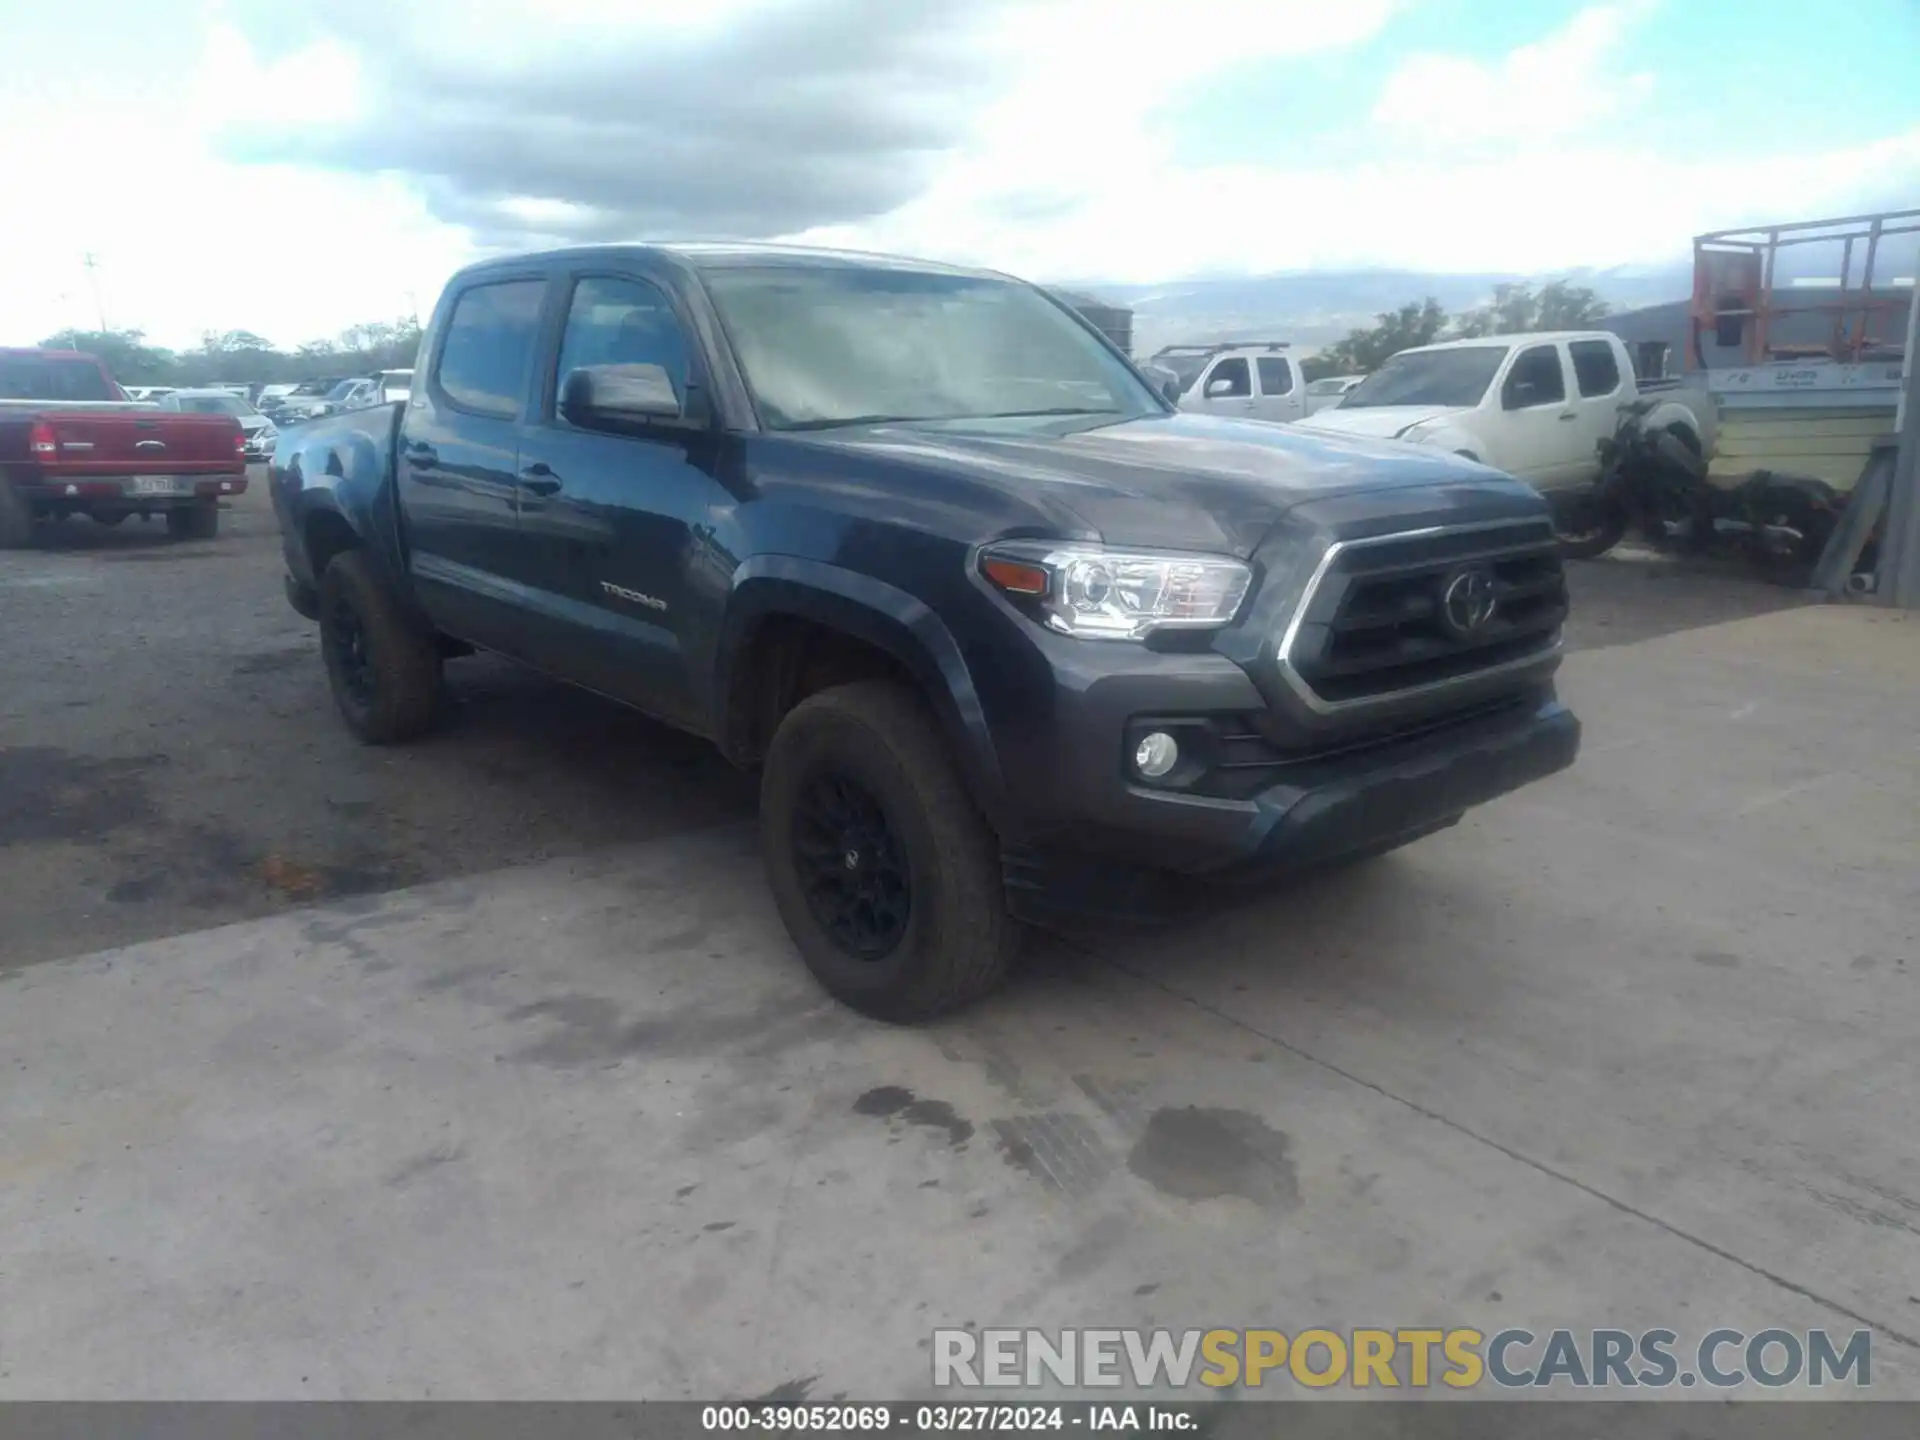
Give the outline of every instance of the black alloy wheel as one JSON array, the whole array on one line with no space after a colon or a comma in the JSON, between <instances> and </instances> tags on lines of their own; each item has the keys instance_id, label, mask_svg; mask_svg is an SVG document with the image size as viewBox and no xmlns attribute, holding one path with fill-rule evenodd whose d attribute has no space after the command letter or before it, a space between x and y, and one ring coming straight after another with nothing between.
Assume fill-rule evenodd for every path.
<instances>
[{"instance_id":1,"label":"black alloy wheel","mask_svg":"<svg viewBox=\"0 0 1920 1440\"><path fill-rule=\"evenodd\" d=\"M325 635L340 683L354 704L364 707L371 704L374 696L375 680L366 630L351 601L344 595L336 598L328 617Z\"/></svg>"},{"instance_id":2,"label":"black alloy wheel","mask_svg":"<svg viewBox=\"0 0 1920 1440\"><path fill-rule=\"evenodd\" d=\"M808 905L817 922L848 955L870 962L892 953L906 933L912 910L911 873L899 842L879 802L860 782L838 771L825 770L812 777L797 797L791 833L793 863Z\"/></svg>"}]
</instances>

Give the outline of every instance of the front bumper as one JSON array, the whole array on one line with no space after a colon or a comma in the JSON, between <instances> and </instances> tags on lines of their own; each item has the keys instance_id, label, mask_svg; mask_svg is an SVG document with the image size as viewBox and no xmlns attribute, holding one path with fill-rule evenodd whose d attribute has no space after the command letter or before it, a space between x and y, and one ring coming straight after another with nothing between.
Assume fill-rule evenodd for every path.
<instances>
[{"instance_id":1,"label":"front bumper","mask_svg":"<svg viewBox=\"0 0 1920 1440\"><path fill-rule=\"evenodd\" d=\"M1082 816L1081 844L1020 844L1007 847L1004 865L1010 905L1021 918L1034 921L1095 918L1145 920L1171 918L1219 888L1255 886L1393 846L1449 826L1467 810L1572 765L1582 733L1577 718L1546 691L1397 740L1388 739L1324 759L1305 758L1277 768L1275 781L1249 798L1228 800L1163 792L1117 777L1098 813Z\"/></svg>"}]
</instances>

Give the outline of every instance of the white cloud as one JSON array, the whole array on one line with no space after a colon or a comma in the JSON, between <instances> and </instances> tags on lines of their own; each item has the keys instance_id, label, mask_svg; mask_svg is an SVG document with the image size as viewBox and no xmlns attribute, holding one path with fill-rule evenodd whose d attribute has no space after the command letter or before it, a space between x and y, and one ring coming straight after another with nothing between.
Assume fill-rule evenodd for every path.
<instances>
[{"instance_id":1,"label":"white cloud","mask_svg":"<svg viewBox=\"0 0 1920 1440\"><path fill-rule=\"evenodd\" d=\"M1920 129L1851 147L1730 160L1676 142L1640 108L1658 89L1633 48L1646 0L1594 6L1540 39L1492 62L1439 54L1405 57L1357 104L1337 161L1307 144L1268 164L1196 162L1175 152L1156 118L1247 61L1333 53L1382 34L1400 0L1221 0L1188 16L1158 0L978 0L954 35L970 51L950 93L912 94L910 107L875 110L952 138L916 148L929 177L907 201L878 219L815 228L802 238L991 264L1038 278L1150 281L1192 274L1387 265L1440 270L1539 270L1676 257L1700 230L1850 211L1900 199L1920 170ZM95 318L94 294L80 256L91 250L108 319L171 345L191 344L202 329L253 328L286 345L430 304L446 274L476 253L431 178L227 163L215 136L270 122L318 128L379 119L375 50L447 21L448 0L392 7L388 23L328 28L314 20L356 0L304 8L278 0L236 24L243 1L177 0L191 12L148 16L150 31L118 38L133 60L60 68L48 60L73 48L45 19L46 50L18 49L0 87L0 167L33 223L0 226L0 274L35 278L0 290L0 343L22 343ZM532 0L464 0L434 59L482 96L489 76L526 74L573 54L588 68L641 31L696 52L723 25L755 22L809 0L575 0L547 16ZM588 198L514 186L494 204L495 222L562 230L593 214ZM800 85L791 103L857 122L868 115Z\"/></svg>"},{"instance_id":2,"label":"white cloud","mask_svg":"<svg viewBox=\"0 0 1920 1440\"><path fill-rule=\"evenodd\" d=\"M1372 121L1391 143L1433 151L1497 142L1529 148L1593 134L1604 124L1646 98L1654 84L1647 72L1625 72L1614 62L1638 23L1654 10L1650 0L1626 0L1581 10L1559 31L1490 63L1456 55L1422 54L1408 58L1388 77L1372 110Z\"/></svg>"},{"instance_id":3,"label":"white cloud","mask_svg":"<svg viewBox=\"0 0 1920 1440\"><path fill-rule=\"evenodd\" d=\"M1629 0L1582 10L1560 29L1488 65L1459 56L1412 56L1385 78L1370 118L1353 140L1370 159L1319 165L1308 146L1275 165L1180 163L1143 123L1153 110L1232 60L1329 48L1365 39L1387 20L1385 5L1353 4L1295 12L1252 4L1238 25L1179 27L1111 57L1130 82L1100 99L1103 65L1064 61L1027 75L980 127L979 139L927 192L876 223L822 228L802 238L984 263L1030 275L1148 283L1178 275L1388 266L1441 271L1539 271L1681 257L1694 233L1727 226L1849 212L1907 191L1920 171L1920 129L1859 146L1728 160L1670 140L1656 123L1618 121L1652 89L1652 77L1620 66L1651 0ZM1042 214L1035 224L1008 223L1007 200Z\"/></svg>"}]
</instances>

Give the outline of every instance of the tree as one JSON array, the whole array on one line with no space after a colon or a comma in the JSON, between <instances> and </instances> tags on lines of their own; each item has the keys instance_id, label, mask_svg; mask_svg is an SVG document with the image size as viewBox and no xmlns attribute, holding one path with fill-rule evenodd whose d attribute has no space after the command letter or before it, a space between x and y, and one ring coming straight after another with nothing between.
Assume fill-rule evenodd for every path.
<instances>
[{"instance_id":1,"label":"tree","mask_svg":"<svg viewBox=\"0 0 1920 1440\"><path fill-rule=\"evenodd\" d=\"M1453 330L1454 338L1476 338L1488 335L1589 328L1608 313L1608 307L1591 288L1573 285L1569 280L1555 280L1543 286L1537 295L1527 283L1498 284L1492 302L1460 316Z\"/></svg>"},{"instance_id":2,"label":"tree","mask_svg":"<svg viewBox=\"0 0 1920 1440\"><path fill-rule=\"evenodd\" d=\"M204 332L195 349L177 352L148 345L139 330L66 330L40 341L42 348L78 350L98 357L121 384L191 386L219 381L270 383L362 374L412 366L419 347L421 328L415 319L408 317L393 321L353 325L332 339L309 341L288 352L279 349L258 333L243 329Z\"/></svg>"},{"instance_id":3,"label":"tree","mask_svg":"<svg viewBox=\"0 0 1920 1440\"><path fill-rule=\"evenodd\" d=\"M1310 381L1338 374L1370 373L1395 352L1434 342L1446 324L1445 311L1431 295L1422 302L1410 302L1391 312L1379 312L1373 328L1351 330L1345 339L1302 361L1302 374Z\"/></svg>"},{"instance_id":4,"label":"tree","mask_svg":"<svg viewBox=\"0 0 1920 1440\"><path fill-rule=\"evenodd\" d=\"M170 352L146 345L144 333L136 329L93 331L68 329L40 340L40 348L76 350L95 356L104 362L115 378L126 383L162 383L170 373L174 358Z\"/></svg>"}]
</instances>

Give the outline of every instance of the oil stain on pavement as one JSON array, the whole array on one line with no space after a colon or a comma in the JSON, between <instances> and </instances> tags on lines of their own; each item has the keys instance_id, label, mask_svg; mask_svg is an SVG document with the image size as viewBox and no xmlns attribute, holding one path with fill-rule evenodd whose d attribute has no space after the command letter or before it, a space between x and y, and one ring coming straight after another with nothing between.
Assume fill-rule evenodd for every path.
<instances>
[{"instance_id":1,"label":"oil stain on pavement","mask_svg":"<svg viewBox=\"0 0 1920 1440\"><path fill-rule=\"evenodd\" d=\"M1290 1211L1300 1204L1295 1166L1287 1154L1289 1138L1250 1113L1231 1109L1188 1106L1163 1108L1151 1113L1144 1133L1129 1153L1130 1172L1167 1196L1190 1201L1238 1197L1270 1210Z\"/></svg>"},{"instance_id":2,"label":"oil stain on pavement","mask_svg":"<svg viewBox=\"0 0 1920 1440\"><path fill-rule=\"evenodd\" d=\"M94 840L115 829L150 821L157 812L144 778L147 771L167 763L164 755L113 759L76 756L56 747L0 747L0 849L11 845Z\"/></svg>"},{"instance_id":3,"label":"oil stain on pavement","mask_svg":"<svg viewBox=\"0 0 1920 1440\"><path fill-rule=\"evenodd\" d=\"M974 1133L974 1124L960 1116L948 1102L917 1098L912 1090L896 1085L886 1085L867 1090L855 1102L853 1108L855 1113L943 1131L952 1147L963 1147Z\"/></svg>"}]
</instances>

